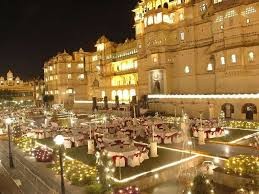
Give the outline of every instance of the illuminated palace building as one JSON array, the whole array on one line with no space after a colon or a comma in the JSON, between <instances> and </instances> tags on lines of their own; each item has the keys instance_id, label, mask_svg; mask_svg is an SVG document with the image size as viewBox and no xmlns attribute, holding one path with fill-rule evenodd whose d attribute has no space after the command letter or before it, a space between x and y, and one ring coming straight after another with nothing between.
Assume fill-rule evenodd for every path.
<instances>
[{"instance_id":1,"label":"illuminated palace building","mask_svg":"<svg viewBox=\"0 0 259 194\"><path fill-rule=\"evenodd\" d=\"M259 105L259 86L258 82L259 70L259 12L259 2L255 0L141 0L133 11L135 15L135 26L136 36L135 40L127 40L121 44L112 43L103 36L97 41L95 53L90 53L80 50L72 55L65 53L59 54L45 63L45 80L48 93L55 95L56 103L62 103L62 100L80 103L86 102L95 97L100 98L106 95L109 100L114 100L115 96L119 96L120 101L128 102L135 93L139 100L144 96L148 95L150 109L173 113L180 115L183 111L188 113L192 117L196 117L201 113L208 118L216 118L223 109L227 118L242 119L259 119L257 112Z\"/></svg>"},{"instance_id":2,"label":"illuminated palace building","mask_svg":"<svg viewBox=\"0 0 259 194\"><path fill-rule=\"evenodd\" d=\"M25 81L21 80L18 76L14 78L13 72L9 71L6 76L6 78L2 76L0 76L0 101L11 100L17 102L23 102L27 101L34 102L39 105L40 103L38 102L42 101L42 94L44 87L44 83L39 81Z\"/></svg>"}]
</instances>

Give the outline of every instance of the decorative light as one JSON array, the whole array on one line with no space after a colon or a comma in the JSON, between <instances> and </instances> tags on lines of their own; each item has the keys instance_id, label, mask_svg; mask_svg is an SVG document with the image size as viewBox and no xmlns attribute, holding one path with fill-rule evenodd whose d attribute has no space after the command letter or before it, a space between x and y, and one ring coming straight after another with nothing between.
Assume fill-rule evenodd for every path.
<instances>
[{"instance_id":1,"label":"decorative light","mask_svg":"<svg viewBox=\"0 0 259 194\"><path fill-rule=\"evenodd\" d=\"M156 173L154 176L155 179L158 179L159 178L159 174Z\"/></svg>"},{"instance_id":2,"label":"decorative light","mask_svg":"<svg viewBox=\"0 0 259 194\"><path fill-rule=\"evenodd\" d=\"M12 123L12 119L8 117L8 118L5 119L5 123L8 125L10 125Z\"/></svg>"},{"instance_id":3,"label":"decorative light","mask_svg":"<svg viewBox=\"0 0 259 194\"><path fill-rule=\"evenodd\" d=\"M148 98L151 99L259 99L259 93L255 94L214 94L216 95L195 94L177 95L172 95L160 94L156 95L152 94L153 95L148 95Z\"/></svg>"},{"instance_id":4,"label":"decorative light","mask_svg":"<svg viewBox=\"0 0 259 194\"><path fill-rule=\"evenodd\" d=\"M63 145L64 143L64 137L61 135L57 135L54 139L55 144L59 145Z\"/></svg>"}]
</instances>

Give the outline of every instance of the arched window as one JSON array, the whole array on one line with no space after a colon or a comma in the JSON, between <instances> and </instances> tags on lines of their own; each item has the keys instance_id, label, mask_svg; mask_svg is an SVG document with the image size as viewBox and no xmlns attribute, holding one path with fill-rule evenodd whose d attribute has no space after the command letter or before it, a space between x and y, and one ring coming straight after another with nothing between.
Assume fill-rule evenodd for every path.
<instances>
[{"instance_id":1,"label":"arched window","mask_svg":"<svg viewBox=\"0 0 259 194\"><path fill-rule=\"evenodd\" d=\"M226 103L221 106L221 110L225 113L225 118L231 118L233 113L234 113L234 106L233 105L229 103Z\"/></svg>"},{"instance_id":2,"label":"arched window","mask_svg":"<svg viewBox=\"0 0 259 194\"><path fill-rule=\"evenodd\" d=\"M123 100L127 101L128 99L129 101L129 91L127 90L123 90Z\"/></svg>"},{"instance_id":3,"label":"arched window","mask_svg":"<svg viewBox=\"0 0 259 194\"><path fill-rule=\"evenodd\" d=\"M254 52L253 53L252 51L248 53L248 60L249 62L253 62L255 57Z\"/></svg>"},{"instance_id":4,"label":"arched window","mask_svg":"<svg viewBox=\"0 0 259 194\"><path fill-rule=\"evenodd\" d=\"M237 61L237 59L236 54L232 54L231 57L231 59L232 63L236 63Z\"/></svg>"},{"instance_id":5,"label":"arched window","mask_svg":"<svg viewBox=\"0 0 259 194\"><path fill-rule=\"evenodd\" d=\"M164 3L163 7L167 9L168 9L168 3Z\"/></svg>"},{"instance_id":6,"label":"arched window","mask_svg":"<svg viewBox=\"0 0 259 194\"><path fill-rule=\"evenodd\" d=\"M136 95L136 93L135 89L130 89L130 95L131 97Z\"/></svg>"},{"instance_id":7,"label":"arched window","mask_svg":"<svg viewBox=\"0 0 259 194\"><path fill-rule=\"evenodd\" d=\"M242 109L242 113L244 113L246 117L247 120L253 120L254 118L254 114L257 114L257 108L254 104L250 103L247 103L243 105Z\"/></svg>"},{"instance_id":8,"label":"arched window","mask_svg":"<svg viewBox=\"0 0 259 194\"><path fill-rule=\"evenodd\" d=\"M118 95L119 99L122 99L123 95L122 96L122 91L120 90L117 91L117 97Z\"/></svg>"},{"instance_id":9,"label":"arched window","mask_svg":"<svg viewBox=\"0 0 259 194\"><path fill-rule=\"evenodd\" d=\"M149 16L148 19L148 23L146 24L151 25L153 24L153 16Z\"/></svg>"},{"instance_id":10,"label":"arched window","mask_svg":"<svg viewBox=\"0 0 259 194\"><path fill-rule=\"evenodd\" d=\"M111 100L115 100L116 92L114 89L112 92L111 98L113 99Z\"/></svg>"},{"instance_id":11,"label":"arched window","mask_svg":"<svg viewBox=\"0 0 259 194\"><path fill-rule=\"evenodd\" d=\"M189 66L185 66L184 72L187 74L190 73L190 69Z\"/></svg>"},{"instance_id":12,"label":"arched window","mask_svg":"<svg viewBox=\"0 0 259 194\"><path fill-rule=\"evenodd\" d=\"M213 71L213 66L210 62L207 66L207 71Z\"/></svg>"}]
</instances>

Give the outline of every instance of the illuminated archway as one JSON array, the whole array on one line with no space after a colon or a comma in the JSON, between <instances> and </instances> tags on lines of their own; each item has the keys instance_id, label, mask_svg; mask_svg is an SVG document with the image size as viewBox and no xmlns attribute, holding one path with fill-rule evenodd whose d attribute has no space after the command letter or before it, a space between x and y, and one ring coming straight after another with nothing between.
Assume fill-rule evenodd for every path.
<instances>
[{"instance_id":1,"label":"illuminated archway","mask_svg":"<svg viewBox=\"0 0 259 194\"><path fill-rule=\"evenodd\" d=\"M129 91L127 90L123 90L123 99L124 101L128 101L129 99Z\"/></svg>"}]
</instances>

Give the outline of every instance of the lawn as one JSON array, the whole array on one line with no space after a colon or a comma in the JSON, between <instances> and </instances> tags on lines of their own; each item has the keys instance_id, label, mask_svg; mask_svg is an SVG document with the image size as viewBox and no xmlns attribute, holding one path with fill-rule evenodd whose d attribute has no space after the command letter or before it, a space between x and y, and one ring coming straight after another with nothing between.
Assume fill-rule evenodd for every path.
<instances>
[{"instance_id":1,"label":"lawn","mask_svg":"<svg viewBox=\"0 0 259 194\"><path fill-rule=\"evenodd\" d=\"M121 175L122 179L128 177L154 169L159 167L179 160L190 156L190 154L166 150L164 149L158 148L158 155L160 155L156 158L151 158L147 160L146 160L139 166L132 168L134 167L129 167L129 166L121 168ZM87 146L84 146L80 147L75 147L70 149L66 149L66 155L83 162L88 165L93 166L95 165L96 160L94 155L88 155L87 152ZM43 139L41 140L36 140L40 143L48 146L52 148L55 148L55 144L54 144L52 139ZM115 176L115 177L119 179L120 175L120 169L116 167Z\"/></svg>"},{"instance_id":2,"label":"lawn","mask_svg":"<svg viewBox=\"0 0 259 194\"><path fill-rule=\"evenodd\" d=\"M187 157L190 157L190 154L183 153L179 152L171 151L159 148L158 149L158 155L160 155L156 158L151 158L147 160L144 160L142 164L140 166L132 167L126 166L128 167L121 168L121 175L122 179L128 177L154 169L173 162L178 161ZM119 168L116 168L115 177L118 178L119 178Z\"/></svg>"},{"instance_id":3,"label":"lawn","mask_svg":"<svg viewBox=\"0 0 259 194\"><path fill-rule=\"evenodd\" d=\"M226 142L228 143L235 140L251 134L255 133L255 131L242 130L238 129L228 129L229 133L229 134L222 137L221 137L210 139L211 141Z\"/></svg>"}]
</instances>

